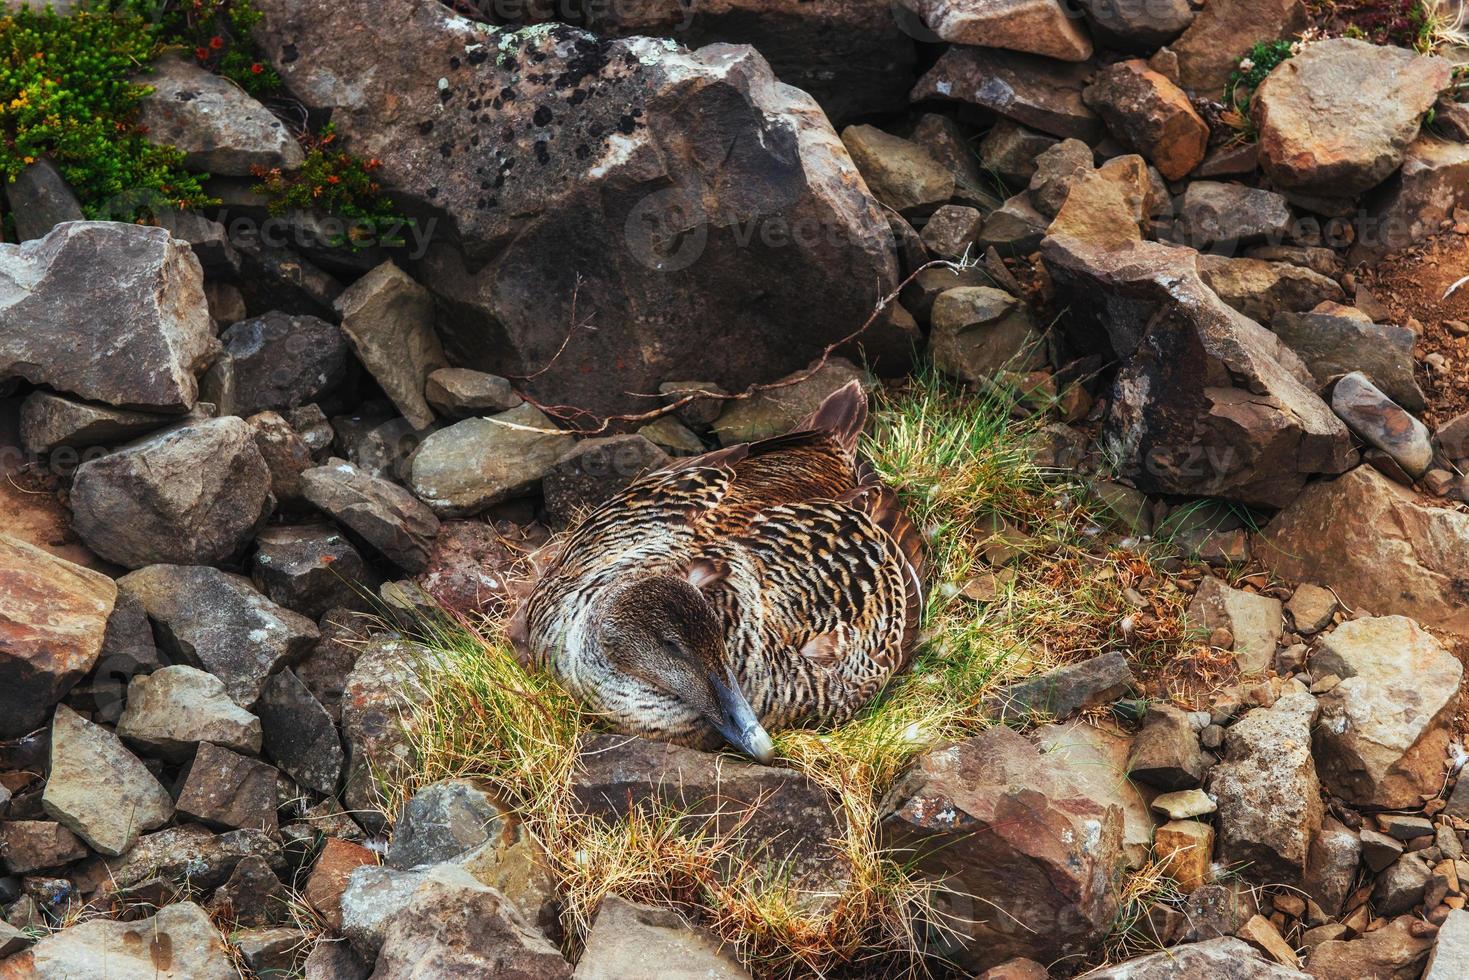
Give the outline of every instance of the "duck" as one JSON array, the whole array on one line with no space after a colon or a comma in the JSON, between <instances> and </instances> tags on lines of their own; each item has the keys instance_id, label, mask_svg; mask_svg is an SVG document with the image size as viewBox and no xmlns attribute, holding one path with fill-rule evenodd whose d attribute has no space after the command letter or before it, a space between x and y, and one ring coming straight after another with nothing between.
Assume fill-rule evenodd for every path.
<instances>
[{"instance_id":1,"label":"duck","mask_svg":"<svg viewBox=\"0 0 1469 980\"><path fill-rule=\"evenodd\" d=\"M912 660L924 600L922 542L896 495L857 453L868 414L867 394L857 380L831 394L788 434L679 459L642 475L591 512L541 559L507 630L522 661L552 673L573 697L615 731L707 750L728 746L764 764L775 758L772 730L839 725L878 695Z\"/></svg>"}]
</instances>

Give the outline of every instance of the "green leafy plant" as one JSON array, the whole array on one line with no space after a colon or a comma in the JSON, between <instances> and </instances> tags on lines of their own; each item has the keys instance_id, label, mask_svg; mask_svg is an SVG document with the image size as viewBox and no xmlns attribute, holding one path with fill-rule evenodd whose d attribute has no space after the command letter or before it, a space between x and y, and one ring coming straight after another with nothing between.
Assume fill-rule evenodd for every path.
<instances>
[{"instance_id":1,"label":"green leafy plant","mask_svg":"<svg viewBox=\"0 0 1469 980\"><path fill-rule=\"evenodd\" d=\"M295 209L323 211L347 220L355 227L344 241L335 244L355 247L366 239L381 244L398 244L390 240L405 224L404 218L381 192L381 187L374 174L380 164L376 159L364 160L339 148L335 129L328 123L319 133L304 138L305 160L299 171L285 172L278 168L253 167L253 172L260 181L253 189L269 198L269 212L279 215Z\"/></svg>"},{"instance_id":2,"label":"green leafy plant","mask_svg":"<svg viewBox=\"0 0 1469 980\"><path fill-rule=\"evenodd\" d=\"M154 23L160 44L188 51L201 66L234 81L250 94L259 97L275 94L283 87L280 78L254 44L250 34L262 16L250 0L122 0L121 7Z\"/></svg>"},{"instance_id":3,"label":"green leafy plant","mask_svg":"<svg viewBox=\"0 0 1469 980\"><path fill-rule=\"evenodd\" d=\"M159 206L198 207L211 203L198 177L183 170L179 151L150 143L137 123L138 105L149 89L130 80L157 52L155 27L132 12L101 9L60 16L51 11L23 8L0 18L0 170L9 182L40 157L50 156L75 192L88 216L127 220Z\"/></svg>"},{"instance_id":4,"label":"green leafy plant","mask_svg":"<svg viewBox=\"0 0 1469 980\"><path fill-rule=\"evenodd\" d=\"M1297 49L1296 43L1286 40L1276 40L1256 43L1232 71L1224 95L1224 103L1226 107L1226 120L1247 138L1253 138L1253 124L1251 120L1250 103L1256 89L1277 66L1291 57Z\"/></svg>"}]
</instances>

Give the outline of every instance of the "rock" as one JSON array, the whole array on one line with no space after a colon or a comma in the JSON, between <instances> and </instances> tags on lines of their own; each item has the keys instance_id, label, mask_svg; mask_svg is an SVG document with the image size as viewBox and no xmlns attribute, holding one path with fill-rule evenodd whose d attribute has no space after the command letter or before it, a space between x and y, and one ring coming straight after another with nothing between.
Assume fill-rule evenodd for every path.
<instances>
[{"instance_id":1,"label":"rock","mask_svg":"<svg viewBox=\"0 0 1469 980\"><path fill-rule=\"evenodd\" d=\"M1108 726L1079 721L1041 726L1034 733L1034 741L1049 762L1065 769L1076 782L1086 787L1098 805L1122 807L1124 821L1122 848L1128 867L1140 868L1146 865L1153 838L1153 821L1143 795L1128 777L1127 762L1132 740Z\"/></svg>"},{"instance_id":2,"label":"rock","mask_svg":"<svg viewBox=\"0 0 1469 980\"><path fill-rule=\"evenodd\" d=\"M1364 863L1374 874L1382 872L1403 854L1404 848L1402 843L1386 835L1364 826L1359 832L1359 839Z\"/></svg>"},{"instance_id":3,"label":"rock","mask_svg":"<svg viewBox=\"0 0 1469 980\"><path fill-rule=\"evenodd\" d=\"M1308 487L1298 500L1283 511L1262 531L1260 556L1274 573L1288 580L1317 582L1332 589L1347 605L1408 616L1427 626L1469 636L1469 610L1461 600L1465 556L1469 556L1469 515L1420 503L1411 491L1397 486L1370 467L1358 467L1340 478Z\"/></svg>"},{"instance_id":4,"label":"rock","mask_svg":"<svg viewBox=\"0 0 1469 980\"><path fill-rule=\"evenodd\" d=\"M1310 846L1322 827L1323 811L1318 780L1310 749L1311 729L1318 711L1315 699L1306 694L1294 693L1280 698L1271 708L1255 708L1226 730L1226 758L1211 770L1208 789L1218 804L1219 851L1223 862L1248 864L1248 874L1257 880L1298 884L1305 872Z\"/></svg>"},{"instance_id":5,"label":"rock","mask_svg":"<svg viewBox=\"0 0 1469 980\"><path fill-rule=\"evenodd\" d=\"M301 147L282 121L236 84L181 57L163 57L153 63L151 72L136 79L153 90L141 102L139 120L154 141L181 149L185 168L217 175L251 177L253 168L296 170L304 163Z\"/></svg>"},{"instance_id":6,"label":"rock","mask_svg":"<svg viewBox=\"0 0 1469 980\"><path fill-rule=\"evenodd\" d=\"M1036 170L1029 183L1029 199L1037 211L1049 217L1055 217L1067 198L1072 186L1095 169L1093 151L1083 140L1069 137L1044 151L1036 160Z\"/></svg>"},{"instance_id":7,"label":"rock","mask_svg":"<svg viewBox=\"0 0 1469 980\"><path fill-rule=\"evenodd\" d=\"M831 358L806 379L787 384L796 374L772 383L773 387L758 391L751 398L730 402L715 423L714 430L722 444L726 446L769 438L789 432L793 426L813 412L825 398L853 380L860 380L866 387L872 382L866 373L850 362L840 358Z\"/></svg>"},{"instance_id":8,"label":"rock","mask_svg":"<svg viewBox=\"0 0 1469 980\"><path fill-rule=\"evenodd\" d=\"M63 446L78 449L120 443L162 427L173 421L171 417L148 412L138 412L71 400L39 389L25 398L20 411L20 432L22 443L28 453L43 455Z\"/></svg>"},{"instance_id":9,"label":"rock","mask_svg":"<svg viewBox=\"0 0 1469 980\"><path fill-rule=\"evenodd\" d=\"M9 205L9 213L14 215L16 241L25 242L43 237L57 225L66 222L83 220L84 214L75 194L50 158L42 157L24 168L5 188L6 199Z\"/></svg>"},{"instance_id":10,"label":"rock","mask_svg":"<svg viewBox=\"0 0 1469 980\"><path fill-rule=\"evenodd\" d=\"M303 896L310 905L320 913L327 924L336 931L343 927L342 899L349 885L352 873L360 867L377 868L377 856L374 851L345 840L329 837L324 843L305 886Z\"/></svg>"},{"instance_id":11,"label":"rock","mask_svg":"<svg viewBox=\"0 0 1469 980\"><path fill-rule=\"evenodd\" d=\"M1072 183L1062 206L1047 229L1047 234L1058 237L1070 237L1101 246L1112 244L1123 247L1143 239L1141 228L1155 208L1149 170L1142 157L1133 154L1111 159L1097 170L1084 174Z\"/></svg>"},{"instance_id":12,"label":"rock","mask_svg":"<svg viewBox=\"0 0 1469 980\"><path fill-rule=\"evenodd\" d=\"M1056 138L1032 130L1004 118L999 118L978 145L979 159L985 170L995 174L1012 187L1027 186L1036 169L1036 160L1044 151L1057 142Z\"/></svg>"},{"instance_id":13,"label":"rock","mask_svg":"<svg viewBox=\"0 0 1469 980\"><path fill-rule=\"evenodd\" d=\"M212 568L199 566L153 565L124 577L119 584L142 601L165 650L175 659L218 676L232 699L248 709L259 699L270 675L301 658L319 640L319 631L311 620L278 606L256 591L247 579Z\"/></svg>"},{"instance_id":14,"label":"rock","mask_svg":"<svg viewBox=\"0 0 1469 980\"><path fill-rule=\"evenodd\" d=\"M1046 233L1048 222L1047 218L1032 205L1028 194L1021 193L1006 200L1001 206L986 217L983 233L979 243L988 248L1003 250L1008 254L1029 253L1037 247Z\"/></svg>"},{"instance_id":15,"label":"rock","mask_svg":"<svg viewBox=\"0 0 1469 980\"><path fill-rule=\"evenodd\" d=\"M1062 719L1081 709L1109 703L1124 695L1135 681L1123 655L1113 650L1076 664L1067 665L1010 683L993 694L986 701L985 708L1000 721L1023 719L1036 713Z\"/></svg>"},{"instance_id":16,"label":"rock","mask_svg":"<svg viewBox=\"0 0 1469 980\"><path fill-rule=\"evenodd\" d=\"M108 622L117 598L117 590L110 577L72 563L17 538L0 534L0 739L21 736L43 725L51 708L94 667L103 649Z\"/></svg>"},{"instance_id":17,"label":"rock","mask_svg":"<svg viewBox=\"0 0 1469 980\"><path fill-rule=\"evenodd\" d=\"M325 465L302 473L302 494L316 506L347 528L374 550L410 573L422 571L426 565L439 522L430 509L405 490L386 480L369 475L344 460L332 458Z\"/></svg>"},{"instance_id":18,"label":"rock","mask_svg":"<svg viewBox=\"0 0 1469 980\"><path fill-rule=\"evenodd\" d=\"M280 923L288 919L290 897L266 860L257 856L249 856L240 860L226 882L215 891L208 906L211 913L241 927L263 927Z\"/></svg>"},{"instance_id":19,"label":"rock","mask_svg":"<svg viewBox=\"0 0 1469 980\"><path fill-rule=\"evenodd\" d=\"M983 224L983 214L974 208L956 205L943 205L925 223L921 240L929 254L939 259L958 262L970 255L980 237Z\"/></svg>"},{"instance_id":20,"label":"rock","mask_svg":"<svg viewBox=\"0 0 1469 980\"><path fill-rule=\"evenodd\" d=\"M615 494L620 492L644 473L663 467L671 461L669 455L641 435L632 434L580 441L566 451L541 481L546 510L553 528L565 528Z\"/></svg>"},{"instance_id":21,"label":"rock","mask_svg":"<svg viewBox=\"0 0 1469 980\"><path fill-rule=\"evenodd\" d=\"M1294 224L1291 209L1285 198L1278 193L1234 183L1197 180L1190 182L1180 200L1178 230L1184 243L1202 251L1211 250L1227 255L1237 246L1266 241L1277 244L1291 235Z\"/></svg>"},{"instance_id":22,"label":"rock","mask_svg":"<svg viewBox=\"0 0 1469 980\"><path fill-rule=\"evenodd\" d=\"M1400 171L1374 192L1356 226L1356 239L1348 256L1349 265L1354 266L1375 260L1388 252L1403 248L1436 233L1442 221L1451 218L1456 210L1469 205L1469 146L1462 142L1448 142L1421 133L1407 148Z\"/></svg>"},{"instance_id":23,"label":"rock","mask_svg":"<svg viewBox=\"0 0 1469 980\"><path fill-rule=\"evenodd\" d=\"M1325 635L1311 661L1315 674L1335 673L1342 682L1321 697L1322 721L1317 730L1317 753L1322 779L1330 791L1351 803L1379 808L1418 807L1422 798L1437 793L1442 784L1452 718L1462 680L1462 665L1435 639L1406 616L1353 619Z\"/></svg>"},{"instance_id":24,"label":"rock","mask_svg":"<svg viewBox=\"0 0 1469 980\"><path fill-rule=\"evenodd\" d=\"M1109 929L1118 905L1112 875L1121 854L1122 808L1095 804L1089 793L1018 734L996 727L977 737L932 749L921 755L880 804L882 841L915 871L932 879L956 914L945 922L949 932L948 958L976 973L1020 954L1045 961L1089 949ZM972 905L961 896L985 896L983 905Z\"/></svg>"},{"instance_id":25,"label":"rock","mask_svg":"<svg viewBox=\"0 0 1469 980\"><path fill-rule=\"evenodd\" d=\"M1301 886L1306 895L1319 906L1327 917L1334 918L1341 914L1346 900L1352 892L1362 852L1362 842L1356 834L1333 820L1328 820L1310 847L1306 870Z\"/></svg>"},{"instance_id":26,"label":"rock","mask_svg":"<svg viewBox=\"0 0 1469 980\"><path fill-rule=\"evenodd\" d=\"M573 975L578 980L613 980L642 975L663 977L672 980L738 980L750 977L748 973L716 939L686 924L681 916L673 910L634 904L614 894L603 899L586 940L586 945Z\"/></svg>"},{"instance_id":27,"label":"rock","mask_svg":"<svg viewBox=\"0 0 1469 980\"><path fill-rule=\"evenodd\" d=\"M1118 3L1113 0L1085 0L1080 4L1094 38L1103 46L1120 51L1148 54L1174 39L1186 29L1195 17L1195 10L1184 0L1159 0L1145 4Z\"/></svg>"},{"instance_id":28,"label":"rock","mask_svg":"<svg viewBox=\"0 0 1469 980\"><path fill-rule=\"evenodd\" d=\"M1130 777L1164 790L1178 790L1196 787L1202 782L1210 762L1200 747L1187 713L1167 704L1156 703L1149 706L1142 728L1133 743L1127 766Z\"/></svg>"},{"instance_id":29,"label":"rock","mask_svg":"<svg viewBox=\"0 0 1469 980\"><path fill-rule=\"evenodd\" d=\"M276 874L283 874L286 869L285 858L279 843L262 832L251 829L216 834L196 824L186 824L142 836L134 848L125 855L106 862L112 890L126 891L146 881L158 879L177 884L185 884L201 893L210 891L225 883L243 861L253 857L263 859Z\"/></svg>"},{"instance_id":30,"label":"rock","mask_svg":"<svg viewBox=\"0 0 1469 980\"><path fill-rule=\"evenodd\" d=\"M1412 351L1416 338L1413 332L1403 327L1377 324L1333 313L1302 313L1278 312L1270 322L1272 331L1300 356L1321 388L1345 374L1360 371L1397 403L1410 411L1422 411L1427 404L1415 378Z\"/></svg>"},{"instance_id":31,"label":"rock","mask_svg":"<svg viewBox=\"0 0 1469 980\"><path fill-rule=\"evenodd\" d=\"M475 881L469 874L450 865L432 869L384 924L374 976L386 980L402 980L421 975L444 976L451 970L466 976L523 977L527 980L570 979L571 967L547 939L531 928L502 894Z\"/></svg>"},{"instance_id":32,"label":"rock","mask_svg":"<svg viewBox=\"0 0 1469 980\"><path fill-rule=\"evenodd\" d=\"M1284 940L1274 922L1262 915L1257 914L1249 920L1239 934L1243 938L1264 952L1269 957L1282 965L1294 968L1299 967L1299 960L1293 947Z\"/></svg>"},{"instance_id":33,"label":"rock","mask_svg":"<svg viewBox=\"0 0 1469 980\"><path fill-rule=\"evenodd\" d=\"M335 433L329 420L319 405L311 404L284 414L288 422L311 453L313 459L320 462L329 457Z\"/></svg>"},{"instance_id":34,"label":"rock","mask_svg":"<svg viewBox=\"0 0 1469 980\"><path fill-rule=\"evenodd\" d=\"M1307 27L1308 19L1307 10L1301 0L1227 0L1210 4L1196 16L1180 37L1169 45L1177 60L1178 84L1206 98L1220 98L1238 61L1256 44L1298 35Z\"/></svg>"},{"instance_id":35,"label":"rock","mask_svg":"<svg viewBox=\"0 0 1469 980\"><path fill-rule=\"evenodd\" d=\"M867 125L849 126L842 134L842 141L870 190L879 202L905 215L927 215L952 197L954 190L953 174L922 146Z\"/></svg>"},{"instance_id":36,"label":"rock","mask_svg":"<svg viewBox=\"0 0 1469 980\"><path fill-rule=\"evenodd\" d=\"M110 222L67 222L38 240L0 247L0 273L9 285L0 305L0 382L14 377L114 407L179 414L193 407L198 393L195 376L211 362L217 349L204 295L201 268L188 247L158 228Z\"/></svg>"},{"instance_id":37,"label":"rock","mask_svg":"<svg viewBox=\"0 0 1469 980\"><path fill-rule=\"evenodd\" d=\"M336 792L345 766L345 756L332 717L293 670L287 669L273 675L267 683L256 706L264 736L264 749L285 773L302 786L315 792L328 795Z\"/></svg>"},{"instance_id":38,"label":"rock","mask_svg":"<svg viewBox=\"0 0 1469 980\"><path fill-rule=\"evenodd\" d=\"M135 569L158 563L209 564L225 561L238 552L270 515L275 502L270 492L270 472L255 443L253 430L243 419L228 417L191 423L157 434L106 456L83 463L76 472L70 501L77 533L93 551L116 564Z\"/></svg>"},{"instance_id":39,"label":"rock","mask_svg":"<svg viewBox=\"0 0 1469 980\"><path fill-rule=\"evenodd\" d=\"M206 742L251 755L258 754L262 745L261 720L231 700L223 683L216 675L180 663L132 678L127 687L126 707L117 725L117 734L143 751L176 762L186 760L200 743Z\"/></svg>"},{"instance_id":40,"label":"rock","mask_svg":"<svg viewBox=\"0 0 1469 980\"><path fill-rule=\"evenodd\" d=\"M178 814L216 829L256 829L273 836L278 832L276 809L277 798L276 787L277 772L273 767L206 742L201 743L184 779L176 804Z\"/></svg>"},{"instance_id":41,"label":"rock","mask_svg":"<svg viewBox=\"0 0 1469 980\"><path fill-rule=\"evenodd\" d=\"M1191 893L1211 879L1211 863L1214 840L1214 829L1209 825L1195 820L1172 820L1157 828L1155 835L1154 852L1159 857L1164 873L1177 882L1179 889L1186 894Z\"/></svg>"},{"instance_id":42,"label":"rock","mask_svg":"<svg viewBox=\"0 0 1469 980\"><path fill-rule=\"evenodd\" d=\"M387 863L398 870L408 870L444 863L460 863L464 858L488 844L493 845L507 832L512 820L510 813L482 786L468 780L446 780L431 784L418 791L404 806L398 817Z\"/></svg>"},{"instance_id":43,"label":"rock","mask_svg":"<svg viewBox=\"0 0 1469 980\"><path fill-rule=\"evenodd\" d=\"M1432 837L1434 833L1434 824L1426 817L1403 814L1381 813L1378 817L1378 821L1384 831L1395 839L1406 842L1410 842L1421 837Z\"/></svg>"},{"instance_id":44,"label":"rock","mask_svg":"<svg viewBox=\"0 0 1469 980\"><path fill-rule=\"evenodd\" d=\"M1217 808L1215 802L1205 793L1197 788L1159 794L1152 801L1151 806L1154 811L1173 820L1182 820L1214 813Z\"/></svg>"},{"instance_id":45,"label":"rock","mask_svg":"<svg viewBox=\"0 0 1469 980\"><path fill-rule=\"evenodd\" d=\"M844 893L851 870L844 855L831 843L842 836L839 821L823 788L795 771L731 761L699 751L640 738L594 734L583 742L571 788L576 812L612 819L624 817L631 808L662 804L684 810L695 820L708 821L711 832L733 836L739 858L759 864L776 856L768 848L775 843L794 900L804 905L837 901ZM659 776L668 772L680 773L676 785Z\"/></svg>"},{"instance_id":46,"label":"rock","mask_svg":"<svg viewBox=\"0 0 1469 980\"><path fill-rule=\"evenodd\" d=\"M309 940L300 929L292 927L256 927L237 931L231 935L231 943L241 956L246 966L258 976L269 977L293 974L295 962Z\"/></svg>"},{"instance_id":47,"label":"rock","mask_svg":"<svg viewBox=\"0 0 1469 980\"><path fill-rule=\"evenodd\" d=\"M1451 62L1396 47L1373 45L1364 40L1341 37L1307 45L1300 53L1277 66L1258 87L1252 99L1252 115L1257 128L1261 168L1278 188L1297 193L1349 197L1374 187L1398 169L1412 140L1418 135L1421 118L1449 83Z\"/></svg>"},{"instance_id":48,"label":"rock","mask_svg":"<svg viewBox=\"0 0 1469 980\"><path fill-rule=\"evenodd\" d=\"M317 941L304 963L305 980L367 980L372 968L363 962L349 944L339 940Z\"/></svg>"},{"instance_id":49,"label":"rock","mask_svg":"<svg viewBox=\"0 0 1469 980\"><path fill-rule=\"evenodd\" d=\"M517 407L524 400L514 391L508 379L462 368L441 368L429 374L425 388L425 398L436 413L450 419L461 419L479 415L503 412Z\"/></svg>"},{"instance_id":50,"label":"rock","mask_svg":"<svg viewBox=\"0 0 1469 980\"><path fill-rule=\"evenodd\" d=\"M1206 576L1201 581L1193 599L1189 604L1187 617L1190 625L1210 631L1224 627L1230 632L1236 662L1242 675L1263 674L1272 664L1283 629L1283 606L1279 600L1234 589L1216 577Z\"/></svg>"},{"instance_id":51,"label":"rock","mask_svg":"<svg viewBox=\"0 0 1469 980\"><path fill-rule=\"evenodd\" d=\"M1100 120L1085 106L1081 92L1091 73L1089 64L1057 62L1031 55L978 47L956 46L947 48L932 68L920 78L910 97L916 102L932 98L963 102L984 108L1014 122L1059 137L1087 140L1099 134Z\"/></svg>"},{"instance_id":52,"label":"rock","mask_svg":"<svg viewBox=\"0 0 1469 980\"><path fill-rule=\"evenodd\" d=\"M1008 293L988 287L958 287L941 294L933 305L930 350L935 367L942 372L971 384L990 380L1002 371L1030 371L1042 366L1044 356L1041 337L1034 327L1025 304Z\"/></svg>"},{"instance_id":53,"label":"rock","mask_svg":"<svg viewBox=\"0 0 1469 980\"><path fill-rule=\"evenodd\" d=\"M29 933L7 923L0 919L0 970L5 968L3 962L6 958L19 953L33 945L35 940Z\"/></svg>"},{"instance_id":54,"label":"rock","mask_svg":"<svg viewBox=\"0 0 1469 980\"><path fill-rule=\"evenodd\" d=\"M1313 950L1306 964L1306 971L1315 978L1358 977L1382 978L1386 980L1413 980L1421 975L1424 963L1433 945L1433 936L1418 936L1414 927L1418 920L1410 916L1403 916L1370 933L1352 940L1334 940L1321 943Z\"/></svg>"},{"instance_id":55,"label":"rock","mask_svg":"<svg viewBox=\"0 0 1469 980\"><path fill-rule=\"evenodd\" d=\"M976 3L957 0L903 0L903 5L917 14L936 39L962 45L974 45L1025 52L1066 61L1085 61L1092 56L1093 49L1090 37L1063 6L1054 0L980 0Z\"/></svg>"},{"instance_id":56,"label":"rock","mask_svg":"<svg viewBox=\"0 0 1469 980\"><path fill-rule=\"evenodd\" d=\"M1228 305L1259 323L1270 323L1279 313L1309 310L1324 302L1338 302L1345 299L1340 285L1333 279L1294 264L1212 255L1200 255L1198 265L1204 281Z\"/></svg>"},{"instance_id":57,"label":"rock","mask_svg":"<svg viewBox=\"0 0 1469 980\"><path fill-rule=\"evenodd\" d=\"M256 538L257 550L252 562L251 572L254 585L274 602L316 620L334 608L362 608L368 605L363 593L370 594L378 586L378 579L343 535L329 525L279 525L267 528Z\"/></svg>"},{"instance_id":58,"label":"rock","mask_svg":"<svg viewBox=\"0 0 1469 980\"><path fill-rule=\"evenodd\" d=\"M1394 402L1361 372L1354 372L1341 378L1332 389L1331 403L1333 410L1363 440L1386 453L1412 477L1421 477L1433 462L1433 446L1428 428Z\"/></svg>"},{"instance_id":59,"label":"rock","mask_svg":"<svg viewBox=\"0 0 1469 980\"><path fill-rule=\"evenodd\" d=\"M1421 980L1449 980L1469 974L1469 912L1462 910L1452 910L1438 930Z\"/></svg>"},{"instance_id":60,"label":"rock","mask_svg":"<svg viewBox=\"0 0 1469 980\"><path fill-rule=\"evenodd\" d=\"M1226 936L1205 941L1188 943L1165 949L1083 974L1079 980L1181 980L1188 977L1208 977L1212 980L1305 980L1308 974L1262 959L1250 945L1238 938Z\"/></svg>"},{"instance_id":61,"label":"rock","mask_svg":"<svg viewBox=\"0 0 1469 980\"><path fill-rule=\"evenodd\" d=\"M127 852L142 833L167 823L173 813L173 802L161 784L113 733L87 721L62 704L56 710L51 733L50 767L42 801L45 812L103 854L116 856Z\"/></svg>"},{"instance_id":62,"label":"rock","mask_svg":"<svg viewBox=\"0 0 1469 980\"><path fill-rule=\"evenodd\" d=\"M435 307L433 296L389 260L355 283L335 300L336 310L342 317L341 328L359 359L410 423L422 429L433 423L435 417L424 396L428 375L447 365L434 325Z\"/></svg>"},{"instance_id":63,"label":"rock","mask_svg":"<svg viewBox=\"0 0 1469 980\"><path fill-rule=\"evenodd\" d=\"M373 824L382 823L374 814L380 808L379 783L389 784L408 773L413 757L404 729L411 707L424 697L423 676L433 667L428 650L404 641L386 638L373 641L362 651L349 675L342 699L341 724L348 762L343 801L363 820Z\"/></svg>"},{"instance_id":64,"label":"rock","mask_svg":"<svg viewBox=\"0 0 1469 980\"><path fill-rule=\"evenodd\" d=\"M692 429L704 430L713 424L725 407L726 400L719 397L697 397L675 410L674 415L678 421ZM712 396L722 396L730 394L712 382L694 381L663 382L658 388L666 405L673 405L689 395L706 394ZM902 221L895 217L894 221Z\"/></svg>"},{"instance_id":65,"label":"rock","mask_svg":"<svg viewBox=\"0 0 1469 980\"><path fill-rule=\"evenodd\" d=\"M10 875L24 875L45 869L56 868L87 857L91 852L74 834L59 823L50 821L15 820L0 822L0 866Z\"/></svg>"},{"instance_id":66,"label":"rock","mask_svg":"<svg viewBox=\"0 0 1469 980\"><path fill-rule=\"evenodd\" d=\"M1150 70L1141 59L1115 63L1101 71L1083 93L1084 103L1101 117L1109 130L1124 146L1137 151L1154 164L1167 180L1179 180L1194 169L1204 157L1209 135L1209 128L1194 110L1185 93L1161 74Z\"/></svg>"},{"instance_id":67,"label":"rock","mask_svg":"<svg viewBox=\"0 0 1469 980\"><path fill-rule=\"evenodd\" d=\"M574 442L573 434L557 428L545 414L528 403L490 418L471 418L429 435L409 460L413 492L441 517L469 517L507 499L532 493L549 470Z\"/></svg>"},{"instance_id":68,"label":"rock","mask_svg":"<svg viewBox=\"0 0 1469 980\"><path fill-rule=\"evenodd\" d=\"M1046 239L1042 251L1058 302L1071 304L1068 332L1087 349L1109 352L1123 359L1103 433L1117 453L1122 475L1144 492L1215 496L1263 506L1283 506L1299 493L1309 473L1340 473L1352 461L1347 430L1306 383L1312 381L1299 359L1266 330L1225 305L1200 279L1196 253L1147 241L1103 248L1065 236Z\"/></svg>"},{"instance_id":69,"label":"rock","mask_svg":"<svg viewBox=\"0 0 1469 980\"><path fill-rule=\"evenodd\" d=\"M643 37L608 42L567 26L490 29L435 3L401 8L386 17L380 3L267 0L256 37L292 92L316 112L330 115L342 139L360 156L381 160L375 177L413 212L443 215L417 275L442 303L441 331L453 364L506 375L536 374L525 393L601 413L646 411L645 393L671 378L703 377L732 391L798 369L869 316L871 295L856 296L841 283L860 281L885 292L898 284L892 237L880 208L857 184L857 172L814 100L778 81L752 49L715 46L699 53ZM908 44L890 31L873 31L890 9L871 0L841 13L866 46L875 35L892 39L878 63L888 67ZM340 43L344 36L413 55L347 88L335 80L360 75L361 47ZM865 349L906 364L910 338L880 323L863 336ZM480 90L491 99L508 87L493 135L484 131ZM809 67L817 50L851 72L824 42L797 44L791 59ZM594 312L596 330L576 330L566 352L546 367L569 330ZM751 282L765 282L770 302L750 306ZM744 343L725 343L737 325ZM770 17L730 17L767 25ZM893 76L868 73L887 87Z\"/></svg>"},{"instance_id":70,"label":"rock","mask_svg":"<svg viewBox=\"0 0 1469 980\"><path fill-rule=\"evenodd\" d=\"M233 361L235 388L234 414L249 416L264 411L283 412L322 400L340 388L348 376L352 353L340 328L317 317L274 312L235 323L222 332L221 338Z\"/></svg>"},{"instance_id":71,"label":"rock","mask_svg":"<svg viewBox=\"0 0 1469 980\"><path fill-rule=\"evenodd\" d=\"M914 124L909 138L923 146L951 172L955 181L955 206L963 205L973 210L988 211L998 204L993 180L982 171L972 143L973 131L946 115L937 113L921 113ZM900 240L899 249L905 275L911 273L904 247ZM906 237L902 230L890 223L896 240Z\"/></svg>"},{"instance_id":72,"label":"rock","mask_svg":"<svg viewBox=\"0 0 1469 980\"><path fill-rule=\"evenodd\" d=\"M161 980L236 980L238 975L219 933L203 909L193 902L183 902L160 909L150 917L123 922L97 918L68 927L45 938L25 952L0 962L0 977L4 980L72 980L81 976L125 980L152 978Z\"/></svg>"}]
</instances>

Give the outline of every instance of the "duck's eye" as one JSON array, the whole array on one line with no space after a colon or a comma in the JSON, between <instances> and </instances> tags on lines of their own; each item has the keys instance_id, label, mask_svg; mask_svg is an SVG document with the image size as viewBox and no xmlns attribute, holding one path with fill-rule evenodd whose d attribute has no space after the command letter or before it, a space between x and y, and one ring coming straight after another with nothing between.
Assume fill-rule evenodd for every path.
<instances>
[{"instance_id":1,"label":"duck's eye","mask_svg":"<svg viewBox=\"0 0 1469 980\"><path fill-rule=\"evenodd\" d=\"M662 645L664 654L671 658L678 659L684 657L684 651L682 646L677 641L670 639L665 639Z\"/></svg>"}]
</instances>

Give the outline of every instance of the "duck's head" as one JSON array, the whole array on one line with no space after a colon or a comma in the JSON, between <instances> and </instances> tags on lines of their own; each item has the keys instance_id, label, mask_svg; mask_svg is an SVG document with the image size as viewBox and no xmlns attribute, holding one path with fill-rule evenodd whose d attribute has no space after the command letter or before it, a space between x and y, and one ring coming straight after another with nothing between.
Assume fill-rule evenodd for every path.
<instances>
[{"instance_id":1,"label":"duck's head","mask_svg":"<svg viewBox=\"0 0 1469 980\"><path fill-rule=\"evenodd\" d=\"M597 605L592 625L597 645L612 674L599 697L609 714L635 730L668 733L683 739L711 730L740 751L766 764L774 757L774 746L736 682L728 662L723 632L699 584L708 585L709 576L696 573L686 577L655 575L635 578L612 587Z\"/></svg>"}]
</instances>

